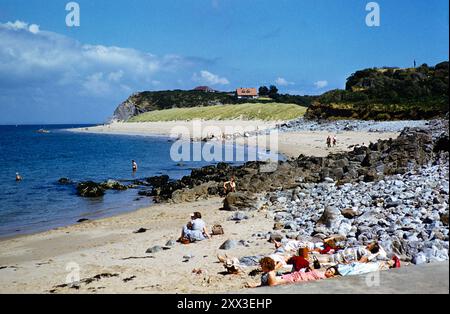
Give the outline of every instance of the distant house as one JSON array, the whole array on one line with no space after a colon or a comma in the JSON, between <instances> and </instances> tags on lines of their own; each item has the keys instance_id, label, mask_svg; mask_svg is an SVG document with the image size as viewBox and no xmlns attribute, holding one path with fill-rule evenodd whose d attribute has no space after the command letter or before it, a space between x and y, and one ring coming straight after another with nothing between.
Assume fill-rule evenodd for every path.
<instances>
[{"instance_id":1,"label":"distant house","mask_svg":"<svg viewBox=\"0 0 450 314\"><path fill-rule=\"evenodd\" d=\"M238 99L257 99L258 97L258 92L256 88L238 88L236 91L236 95Z\"/></svg>"},{"instance_id":2,"label":"distant house","mask_svg":"<svg viewBox=\"0 0 450 314\"><path fill-rule=\"evenodd\" d=\"M216 92L215 90L207 86L199 86L195 88L194 91L209 92Z\"/></svg>"}]
</instances>

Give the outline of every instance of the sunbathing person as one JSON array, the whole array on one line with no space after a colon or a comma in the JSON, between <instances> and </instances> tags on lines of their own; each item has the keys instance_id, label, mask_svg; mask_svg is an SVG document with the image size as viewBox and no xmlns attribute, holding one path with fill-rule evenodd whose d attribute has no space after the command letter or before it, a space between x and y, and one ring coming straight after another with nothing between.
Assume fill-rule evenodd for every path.
<instances>
[{"instance_id":1,"label":"sunbathing person","mask_svg":"<svg viewBox=\"0 0 450 314\"><path fill-rule=\"evenodd\" d=\"M389 261L380 261L364 263L358 262L354 262L350 264L340 264L336 266L338 271L340 275L345 276L361 275L374 272L387 270L392 268L396 268L400 267L400 263L397 257L394 256L393 260Z\"/></svg>"},{"instance_id":2,"label":"sunbathing person","mask_svg":"<svg viewBox=\"0 0 450 314\"><path fill-rule=\"evenodd\" d=\"M290 240L286 241L278 242L274 240L272 242L275 244L276 252L283 253L292 253L296 252L301 248L306 248L310 251L318 252L321 254L326 254L331 252L335 252L342 249L337 245L337 241L341 241L345 239L344 237L339 237L333 236L335 237L330 237L323 240L323 242L316 242L316 243L308 241Z\"/></svg>"},{"instance_id":3,"label":"sunbathing person","mask_svg":"<svg viewBox=\"0 0 450 314\"><path fill-rule=\"evenodd\" d=\"M263 272L261 277L261 281L260 285L247 283L247 287L251 288L255 288L261 286L274 286L286 284L296 283L309 281L313 281L330 278L336 276L337 272L335 268L330 268L325 271L319 271L315 270L307 272L296 272L286 275L281 276L277 276L275 268L276 264L274 260L269 257L265 257L260 261L260 265Z\"/></svg>"},{"instance_id":4,"label":"sunbathing person","mask_svg":"<svg viewBox=\"0 0 450 314\"><path fill-rule=\"evenodd\" d=\"M275 261L275 271L288 271L292 269L292 266L288 265L287 261L292 257L286 256L280 254L274 253L275 254L266 255L246 256L239 258L228 257L227 255L223 256L218 255L217 258L224 266L230 274L237 273L245 267L254 267L260 265L260 260L266 257L268 257Z\"/></svg>"},{"instance_id":5,"label":"sunbathing person","mask_svg":"<svg viewBox=\"0 0 450 314\"><path fill-rule=\"evenodd\" d=\"M298 255L290 257L287 261L287 265L292 265L292 272L307 271L311 271L309 257L309 252L308 248L300 248L298 252Z\"/></svg>"},{"instance_id":6,"label":"sunbathing person","mask_svg":"<svg viewBox=\"0 0 450 314\"><path fill-rule=\"evenodd\" d=\"M317 255L317 259L318 259L320 263L329 264L347 264L357 262L365 263L380 260L387 260L387 255L384 249L376 242L373 242L366 246L351 247L344 249L333 254L323 255L324 254Z\"/></svg>"}]
</instances>

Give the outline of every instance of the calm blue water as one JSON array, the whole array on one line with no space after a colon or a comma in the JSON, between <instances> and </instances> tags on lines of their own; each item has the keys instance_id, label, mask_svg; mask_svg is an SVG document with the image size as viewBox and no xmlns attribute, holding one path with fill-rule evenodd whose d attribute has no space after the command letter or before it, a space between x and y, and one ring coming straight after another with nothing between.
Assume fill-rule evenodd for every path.
<instances>
[{"instance_id":1,"label":"calm blue water","mask_svg":"<svg viewBox=\"0 0 450 314\"><path fill-rule=\"evenodd\" d=\"M0 237L4 237L37 232L75 223L80 218L94 219L135 210L151 204L151 199L139 197L135 189L124 191L108 191L104 197L97 199L89 199L77 197L74 185L64 186L58 184L58 179L64 177L77 181L92 180L98 182L110 179L130 180L165 174L174 179L190 174L189 170L209 164L205 162L187 162L181 167L169 157L171 144L166 138L114 135L81 134L64 131L64 129L81 126L77 125L54 125L52 126L0 126ZM139 166L139 172L134 176L131 170L131 159L136 159ZM15 181L15 172L20 172L24 179L21 183ZM48 129L52 132L48 134L35 133L40 128Z\"/></svg>"}]
</instances>

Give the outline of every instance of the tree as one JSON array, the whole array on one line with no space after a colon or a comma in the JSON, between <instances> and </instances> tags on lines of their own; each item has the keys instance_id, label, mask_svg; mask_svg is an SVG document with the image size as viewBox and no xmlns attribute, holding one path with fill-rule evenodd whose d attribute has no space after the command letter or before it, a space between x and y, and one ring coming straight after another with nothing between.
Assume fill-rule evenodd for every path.
<instances>
[{"instance_id":1,"label":"tree","mask_svg":"<svg viewBox=\"0 0 450 314\"><path fill-rule=\"evenodd\" d=\"M259 95L262 96L267 96L269 93L269 88L266 86L261 86L259 89Z\"/></svg>"},{"instance_id":2,"label":"tree","mask_svg":"<svg viewBox=\"0 0 450 314\"><path fill-rule=\"evenodd\" d=\"M275 98L278 96L278 91L279 91L277 87L275 85L271 85L269 89L268 95L269 97L274 99Z\"/></svg>"}]
</instances>

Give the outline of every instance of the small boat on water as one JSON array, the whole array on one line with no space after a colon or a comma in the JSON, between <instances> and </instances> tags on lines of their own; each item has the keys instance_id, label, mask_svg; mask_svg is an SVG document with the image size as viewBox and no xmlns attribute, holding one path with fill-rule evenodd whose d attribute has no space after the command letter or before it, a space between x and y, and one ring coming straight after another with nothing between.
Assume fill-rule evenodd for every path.
<instances>
[{"instance_id":1,"label":"small boat on water","mask_svg":"<svg viewBox=\"0 0 450 314\"><path fill-rule=\"evenodd\" d=\"M50 131L45 129L40 129L35 132L39 133L44 134L50 133Z\"/></svg>"}]
</instances>

